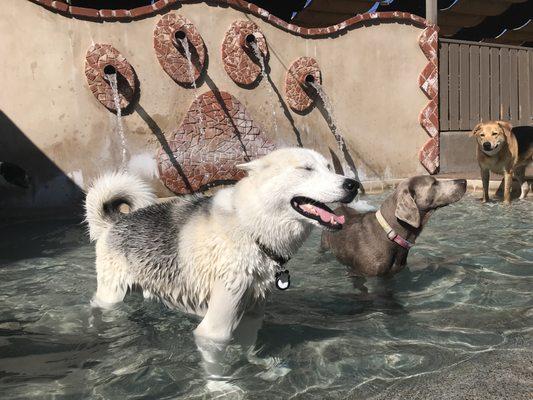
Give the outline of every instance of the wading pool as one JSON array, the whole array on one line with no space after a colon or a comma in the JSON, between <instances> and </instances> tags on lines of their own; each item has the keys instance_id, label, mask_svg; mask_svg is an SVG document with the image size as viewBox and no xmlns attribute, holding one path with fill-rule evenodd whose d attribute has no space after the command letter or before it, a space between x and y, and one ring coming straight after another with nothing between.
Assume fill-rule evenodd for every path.
<instances>
[{"instance_id":1,"label":"wading pool","mask_svg":"<svg viewBox=\"0 0 533 400\"><path fill-rule=\"evenodd\" d=\"M253 399L394 399L531 398L533 391L533 202L516 200L510 207L499 203L481 204L476 196L467 194L463 200L435 212L411 252L407 268L388 281L367 280L368 294L354 289L343 268L330 254L319 252L320 233L317 229L289 264L292 286L287 292L274 291L268 302L265 319L257 341L258 357L265 361L263 366L252 364L235 355L232 384L241 389L231 396ZM95 289L94 252L84 225L70 221L45 220L2 223L0 232L0 391L2 399L147 399L212 398L218 395L206 393L206 382L192 334L198 319L170 309L155 301L144 301L139 293L128 295L124 303L104 313L91 309L89 303ZM385 195L365 197L370 204L378 205Z\"/></svg>"}]
</instances>

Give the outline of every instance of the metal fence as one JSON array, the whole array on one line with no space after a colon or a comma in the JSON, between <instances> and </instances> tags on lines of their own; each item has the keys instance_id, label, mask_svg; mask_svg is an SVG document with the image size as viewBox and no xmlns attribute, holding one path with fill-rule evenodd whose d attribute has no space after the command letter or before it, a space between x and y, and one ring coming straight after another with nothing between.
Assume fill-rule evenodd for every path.
<instances>
[{"instance_id":1,"label":"metal fence","mask_svg":"<svg viewBox=\"0 0 533 400\"><path fill-rule=\"evenodd\" d=\"M454 131L471 130L478 122L492 120L509 120L514 125L529 125L533 123L533 49L522 47L491 44L444 39L440 39L439 52L439 87L440 109L440 131Z\"/></svg>"}]
</instances>

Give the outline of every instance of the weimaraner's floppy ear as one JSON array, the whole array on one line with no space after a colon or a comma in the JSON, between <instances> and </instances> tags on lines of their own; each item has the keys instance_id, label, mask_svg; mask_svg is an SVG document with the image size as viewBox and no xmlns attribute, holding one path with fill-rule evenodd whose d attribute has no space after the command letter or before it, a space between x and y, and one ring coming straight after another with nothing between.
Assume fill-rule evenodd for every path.
<instances>
[{"instance_id":1,"label":"weimaraner's floppy ear","mask_svg":"<svg viewBox=\"0 0 533 400\"><path fill-rule=\"evenodd\" d=\"M396 217L401 220L416 228L420 227L420 214L418 208L414 199L409 190L407 184L404 188L400 189L398 193L395 214Z\"/></svg>"}]
</instances>

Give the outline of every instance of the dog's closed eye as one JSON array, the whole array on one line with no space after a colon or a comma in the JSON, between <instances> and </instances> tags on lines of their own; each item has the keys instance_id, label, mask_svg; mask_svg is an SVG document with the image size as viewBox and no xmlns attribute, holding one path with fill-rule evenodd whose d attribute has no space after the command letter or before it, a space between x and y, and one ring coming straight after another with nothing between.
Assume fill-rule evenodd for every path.
<instances>
[{"instance_id":1,"label":"dog's closed eye","mask_svg":"<svg viewBox=\"0 0 533 400\"><path fill-rule=\"evenodd\" d=\"M301 166L303 167L298 167L298 169L302 169L308 171L313 171L314 169L313 167L309 166Z\"/></svg>"},{"instance_id":2,"label":"dog's closed eye","mask_svg":"<svg viewBox=\"0 0 533 400\"><path fill-rule=\"evenodd\" d=\"M492 132L492 136L497 136L498 134L498 132Z\"/></svg>"}]
</instances>

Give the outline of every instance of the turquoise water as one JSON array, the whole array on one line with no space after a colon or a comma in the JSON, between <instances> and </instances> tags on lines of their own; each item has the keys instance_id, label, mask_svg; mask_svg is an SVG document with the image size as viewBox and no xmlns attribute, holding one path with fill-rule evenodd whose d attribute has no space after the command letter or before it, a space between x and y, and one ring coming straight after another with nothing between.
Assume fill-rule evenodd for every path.
<instances>
[{"instance_id":1,"label":"turquoise water","mask_svg":"<svg viewBox=\"0 0 533 400\"><path fill-rule=\"evenodd\" d=\"M275 291L268 304L265 319L257 344L263 365L249 364L237 354L232 355L234 398L264 399L391 398L411 390L416 381L418 391L428 390L454 371L470 367L480 371L485 367L484 356L513 352L513 357L505 368L523 370L520 357L529 357L533 342L533 202L514 202L510 208L498 203L483 205L468 195L462 201L437 211L432 217L411 253L407 269L388 281L367 280L368 295L355 290L345 275L344 268L329 254L321 254L318 249L320 231L315 231L290 264L292 288L285 292ZM131 294L117 309L103 314L90 308L89 302L95 289L94 252L82 225L68 221L21 222L1 224L0 259L0 392L3 399L83 398L106 399L142 399L215 398L218 394L208 394L198 354L191 334L198 320L152 301L143 301L139 294ZM532 388L533 377L519 381L517 399ZM378 205L384 196L369 196L365 200Z\"/></svg>"}]
</instances>

